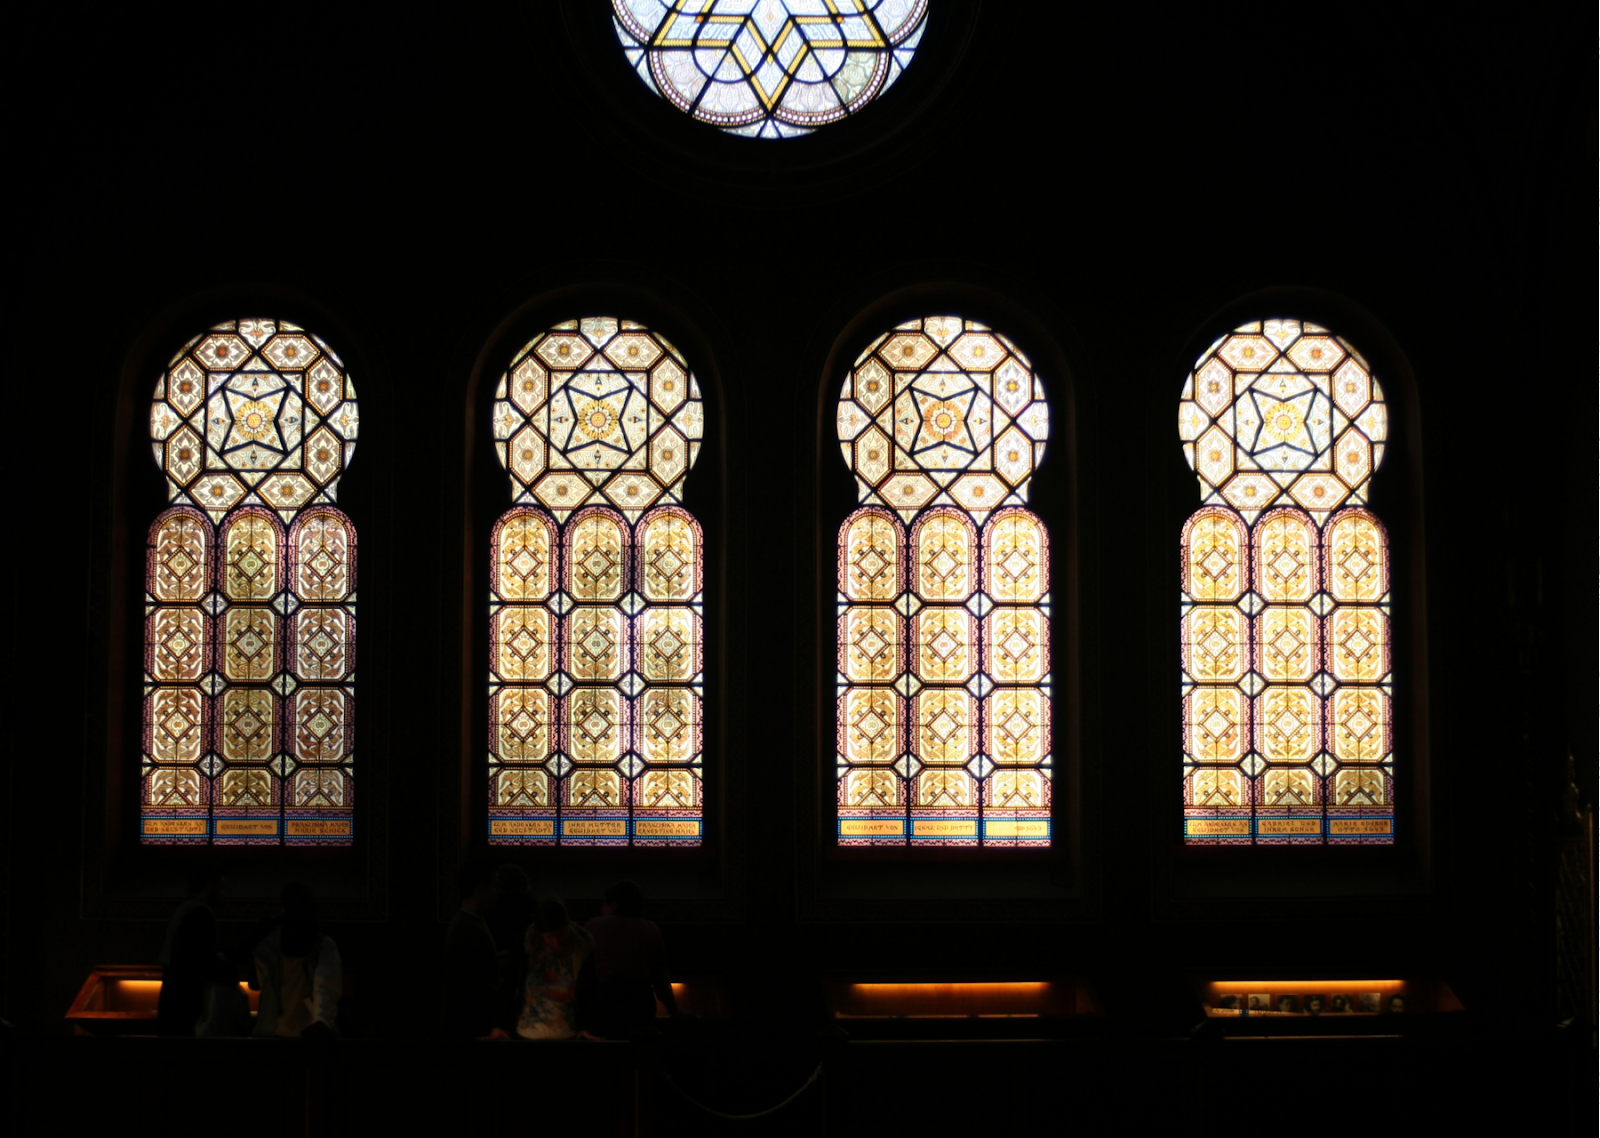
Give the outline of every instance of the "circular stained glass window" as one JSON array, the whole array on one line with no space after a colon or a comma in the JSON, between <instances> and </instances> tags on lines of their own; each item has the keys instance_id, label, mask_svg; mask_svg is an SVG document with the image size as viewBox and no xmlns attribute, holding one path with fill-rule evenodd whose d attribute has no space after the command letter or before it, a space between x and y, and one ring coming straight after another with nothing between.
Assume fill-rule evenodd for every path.
<instances>
[{"instance_id":1,"label":"circular stained glass window","mask_svg":"<svg viewBox=\"0 0 1600 1138\"><path fill-rule=\"evenodd\" d=\"M697 119L738 135L765 138L796 137L858 111L894 83L909 63L926 28L927 0L613 0L614 27L631 66L651 89Z\"/></svg>"}]
</instances>

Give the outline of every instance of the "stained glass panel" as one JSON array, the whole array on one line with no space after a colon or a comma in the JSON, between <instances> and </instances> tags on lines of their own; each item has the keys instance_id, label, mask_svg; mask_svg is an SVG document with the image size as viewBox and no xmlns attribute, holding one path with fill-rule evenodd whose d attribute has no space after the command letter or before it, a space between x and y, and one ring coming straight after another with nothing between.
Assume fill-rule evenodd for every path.
<instances>
[{"instance_id":1,"label":"stained glass panel","mask_svg":"<svg viewBox=\"0 0 1600 1138\"><path fill-rule=\"evenodd\" d=\"M1243 325L1208 348L1186 380L1179 411L1179 434L1205 501L1183 530L1181 603L1185 841L1191 844L1389 844L1394 840L1388 544L1382 525L1365 506L1371 476L1383 457L1388 423L1383 393L1366 363L1348 342L1313 324L1283 319Z\"/></svg>"},{"instance_id":2,"label":"stained glass panel","mask_svg":"<svg viewBox=\"0 0 1600 1138\"><path fill-rule=\"evenodd\" d=\"M151 527L147 559L144 747L141 769L141 840L148 844L349 845L353 835L351 766L354 755L354 527L333 505L339 479L353 457L360 422L354 388L337 355L322 339L284 322L256 318L220 324L185 345L157 381L150 418L153 457L166 474L170 506Z\"/></svg>"},{"instance_id":3,"label":"stained glass panel","mask_svg":"<svg viewBox=\"0 0 1600 1138\"><path fill-rule=\"evenodd\" d=\"M858 111L893 84L911 60L927 25L927 0L613 0L614 27L628 62L650 89L696 119L737 135L765 138L793 138Z\"/></svg>"},{"instance_id":4,"label":"stained glass panel","mask_svg":"<svg viewBox=\"0 0 1600 1138\"><path fill-rule=\"evenodd\" d=\"M493 419L498 458L509 473L515 504L497 523L491 539L488 831L491 845L643 846L700 844L703 836L703 559L701 527L680 504L683 482L702 445L703 407L697 382L680 354L665 338L636 323L609 318L564 322L524 346L498 383Z\"/></svg>"},{"instance_id":5,"label":"stained glass panel","mask_svg":"<svg viewBox=\"0 0 1600 1138\"><path fill-rule=\"evenodd\" d=\"M931 846L1048 845L1051 839L1050 613L1048 539L1042 521L1024 507L1030 478L1044 453L1050 421L1042 385L1015 344L983 325L953 317L935 317L903 324L872 342L846 377L836 416L841 451L857 482L861 507L840 528L838 554L838 844L845 846Z\"/></svg>"}]
</instances>

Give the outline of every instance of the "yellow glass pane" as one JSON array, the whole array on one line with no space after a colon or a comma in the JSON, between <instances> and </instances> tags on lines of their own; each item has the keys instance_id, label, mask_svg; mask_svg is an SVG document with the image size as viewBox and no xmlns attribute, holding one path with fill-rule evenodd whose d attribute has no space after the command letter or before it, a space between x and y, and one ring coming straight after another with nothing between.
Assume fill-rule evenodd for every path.
<instances>
[{"instance_id":1,"label":"yellow glass pane","mask_svg":"<svg viewBox=\"0 0 1600 1138\"><path fill-rule=\"evenodd\" d=\"M550 801L548 776L542 771L514 769L499 772L494 778L495 805L508 807L525 806L548 806Z\"/></svg>"},{"instance_id":2,"label":"yellow glass pane","mask_svg":"<svg viewBox=\"0 0 1600 1138\"><path fill-rule=\"evenodd\" d=\"M538 602L548 597L552 589L552 563L553 527L546 519L531 511L517 511L502 519L496 539L496 589L501 599L509 601Z\"/></svg>"},{"instance_id":3,"label":"yellow glass pane","mask_svg":"<svg viewBox=\"0 0 1600 1138\"><path fill-rule=\"evenodd\" d=\"M1293 510L1275 510L1265 514L1258 522L1254 531L1256 589L1268 603L1292 603L1309 601L1317 589L1318 539L1316 528L1309 515Z\"/></svg>"},{"instance_id":4,"label":"yellow glass pane","mask_svg":"<svg viewBox=\"0 0 1600 1138\"><path fill-rule=\"evenodd\" d=\"M1382 770L1371 768L1355 768L1337 771L1334 779L1333 804L1340 807L1392 806L1388 790L1386 776Z\"/></svg>"},{"instance_id":5,"label":"yellow glass pane","mask_svg":"<svg viewBox=\"0 0 1600 1138\"><path fill-rule=\"evenodd\" d=\"M1337 515L1330 527L1327 540L1327 573L1330 593L1338 602L1377 602L1388 590L1387 543L1385 533L1375 517L1365 511L1351 510Z\"/></svg>"},{"instance_id":6,"label":"yellow glass pane","mask_svg":"<svg viewBox=\"0 0 1600 1138\"><path fill-rule=\"evenodd\" d=\"M693 759L698 749L701 704L700 697L689 688L651 688L645 694L639 707L640 748L643 759L651 763L685 763Z\"/></svg>"},{"instance_id":7,"label":"yellow glass pane","mask_svg":"<svg viewBox=\"0 0 1600 1138\"><path fill-rule=\"evenodd\" d=\"M965 770L928 769L922 772L916 780L916 797L913 805L925 807L941 806L963 808L976 805L974 781Z\"/></svg>"},{"instance_id":8,"label":"yellow glass pane","mask_svg":"<svg viewBox=\"0 0 1600 1138\"><path fill-rule=\"evenodd\" d=\"M153 533L150 566L152 582L151 591L158 601L197 601L205 595L209 580L208 564L210 541L210 525L199 516L184 511L171 511L158 520Z\"/></svg>"},{"instance_id":9,"label":"yellow glass pane","mask_svg":"<svg viewBox=\"0 0 1600 1138\"><path fill-rule=\"evenodd\" d=\"M1186 806L1202 808L1223 808L1239 806L1246 801L1243 778L1236 768L1197 768L1187 783L1188 791L1185 801Z\"/></svg>"},{"instance_id":10,"label":"yellow glass pane","mask_svg":"<svg viewBox=\"0 0 1600 1138\"><path fill-rule=\"evenodd\" d=\"M620 518L604 512L592 511L581 515L567 528L568 558L567 569L570 593L580 602L609 602L619 600L623 591L626 547L627 543L624 529Z\"/></svg>"},{"instance_id":11,"label":"yellow glass pane","mask_svg":"<svg viewBox=\"0 0 1600 1138\"><path fill-rule=\"evenodd\" d=\"M620 692L613 688L577 688L567 698L567 744L572 761L582 764L607 764L615 762L620 756L625 726L623 702Z\"/></svg>"},{"instance_id":12,"label":"yellow glass pane","mask_svg":"<svg viewBox=\"0 0 1600 1138\"><path fill-rule=\"evenodd\" d=\"M917 558L915 589L925 603L963 603L975 588L974 541L971 523L964 516L952 510L940 510L929 513L917 526L913 538Z\"/></svg>"},{"instance_id":13,"label":"yellow glass pane","mask_svg":"<svg viewBox=\"0 0 1600 1138\"><path fill-rule=\"evenodd\" d=\"M643 596L649 602L687 602L700 591L699 575L700 557L698 528L691 518L678 510L658 512L647 518L643 526L640 541L640 560Z\"/></svg>"},{"instance_id":14,"label":"yellow glass pane","mask_svg":"<svg viewBox=\"0 0 1600 1138\"><path fill-rule=\"evenodd\" d=\"M1267 761L1275 763L1309 763L1319 753L1321 740L1321 700L1307 687L1268 687L1255 701L1257 749Z\"/></svg>"},{"instance_id":15,"label":"yellow glass pane","mask_svg":"<svg viewBox=\"0 0 1600 1138\"><path fill-rule=\"evenodd\" d=\"M852 763L893 763L899 755L900 698L889 688L849 688L845 693L841 725L846 759Z\"/></svg>"},{"instance_id":16,"label":"yellow glass pane","mask_svg":"<svg viewBox=\"0 0 1600 1138\"><path fill-rule=\"evenodd\" d=\"M158 681L197 681L204 671L208 656L206 642L207 620L199 610L187 608L160 608L149 618L147 635L150 648L150 671L152 678Z\"/></svg>"},{"instance_id":17,"label":"yellow glass pane","mask_svg":"<svg viewBox=\"0 0 1600 1138\"><path fill-rule=\"evenodd\" d=\"M1261 801L1264 806L1280 808L1312 807L1318 805L1317 781L1310 769L1268 770L1262 778Z\"/></svg>"},{"instance_id":18,"label":"yellow glass pane","mask_svg":"<svg viewBox=\"0 0 1600 1138\"><path fill-rule=\"evenodd\" d=\"M971 698L966 691L959 689L930 689L922 691L912 702L915 721L915 740L918 757L927 765L964 765L976 752L976 729Z\"/></svg>"},{"instance_id":19,"label":"yellow glass pane","mask_svg":"<svg viewBox=\"0 0 1600 1138\"><path fill-rule=\"evenodd\" d=\"M656 809L690 809L696 806L698 779L687 770L648 771L643 777L640 789L640 797L644 806Z\"/></svg>"},{"instance_id":20,"label":"yellow glass pane","mask_svg":"<svg viewBox=\"0 0 1600 1138\"><path fill-rule=\"evenodd\" d=\"M278 621L275 613L265 608L230 608L224 618L223 674L227 680L235 682L265 682L271 679L276 670Z\"/></svg>"},{"instance_id":21,"label":"yellow glass pane","mask_svg":"<svg viewBox=\"0 0 1600 1138\"><path fill-rule=\"evenodd\" d=\"M900 616L892 608L873 606L851 606L839 620L840 669L849 681L855 683L892 683L900 672L900 642L902 622Z\"/></svg>"},{"instance_id":22,"label":"yellow glass pane","mask_svg":"<svg viewBox=\"0 0 1600 1138\"><path fill-rule=\"evenodd\" d=\"M204 805L202 781L198 771L191 768L159 769L151 773L146 783L143 805L150 806L191 808Z\"/></svg>"},{"instance_id":23,"label":"yellow glass pane","mask_svg":"<svg viewBox=\"0 0 1600 1138\"><path fill-rule=\"evenodd\" d=\"M351 621L345 610L336 608L305 607L294 615L294 653L293 668L298 679L305 681L338 681L345 678L351 666Z\"/></svg>"},{"instance_id":24,"label":"yellow glass pane","mask_svg":"<svg viewBox=\"0 0 1600 1138\"><path fill-rule=\"evenodd\" d=\"M888 807L904 805L901 780L889 768L852 769L846 777L844 789L844 803L851 807Z\"/></svg>"},{"instance_id":25,"label":"yellow glass pane","mask_svg":"<svg viewBox=\"0 0 1600 1138\"><path fill-rule=\"evenodd\" d=\"M965 683L975 670L977 651L975 620L964 608L930 606L920 611L913 620L913 639L916 653L915 664L918 677L925 683Z\"/></svg>"},{"instance_id":26,"label":"yellow glass pane","mask_svg":"<svg viewBox=\"0 0 1600 1138\"><path fill-rule=\"evenodd\" d=\"M1390 698L1381 689L1366 687L1343 687L1336 690L1331 701L1332 753L1340 763L1378 763L1386 760L1390 753Z\"/></svg>"},{"instance_id":27,"label":"yellow glass pane","mask_svg":"<svg viewBox=\"0 0 1600 1138\"><path fill-rule=\"evenodd\" d=\"M1244 613L1232 606L1194 606L1183 620L1184 668L1195 681L1203 683L1231 683L1242 679L1248 665L1246 632L1248 620Z\"/></svg>"},{"instance_id":28,"label":"yellow glass pane","mask_svg":"<svg viewBox=\"0 0 1600 1138\"><path fill-rule=\"evenodd\" d=\"M248 511L234 516L226 525L223 538L225 561L223 586L225 595L233 601L269 600L278 591L279 537L277 522L264 513Z\"/></svg>"},{"instance_id":29,"label":"yellow glass pane","mask_svg":"<svg viewBox=\"0 0 1600 1138\"><path fill-rule=\"evenodd\" d=\"M1268 682L1308 682L1318 669L1320 662L1320 621L1309 608L1297 606L1268 606L1256 620L1257 668Z\"/></svg>"},{"instance_id":30,"label":"yellow glass pane","mask_svg":"<svg viewBox=\"0 0 1600 1138\"><path fill-rule=\"evenodd\" d=\"M1049 806L1048 780L1042 772L1030 770L1000 770L992 776L987 807L997 809L1042 809Z\"/></svg>"},{"instance_id":31,"label":"yellow glass pane","mask_svg":"<svg viewBox=\"0 0 1600 1138\"><path fill-rule=\"evenodd\" d=\"M572 611L567 620L567 669L574 679L580 681L609 681L619 679L625 670L626 642L626 618L618 608L581 607Z\"/></svg>"},{"instance_id":32,"label":"yellow glass pane","mask_svg":"<svg viewBox=\"0 0 1600 1138\"><path fill-rule=\"evenodd\" d=\"M614 807L622 804L621 782L617 773L610 770L578 770L569 777L567 805L574 807Z\"/></svg>"},{"instance_id":33,"label":"yellow glass pane","mask_svg":"<svg viewBox=\"0 0 1600 1138\"><path fill-rule=\"evenodd\" d=\"M302 762L336 763L348 759L348 747L350 706L343 690L335 688L300 688L291 699L291 719L295 757Z\"/></svg>"},{"instance_id":34,"label":"yellow glass pane","mask_svg":"<svg viewBox=\"0 0 1600 1138\"><path fill-rule=\"evenodd\" d=\"M303 769L295 773L290 800L298 808L334 808L346 805L347 776L337 769Z\"/></svg>"},{"instance_id":35,"label":"yellow glass pane","mask_svg":"<svg viewBox=\"0 0 1600 1138\"><path fill-rule=\"evenodd\" d=\"M987 713L992 760L1001 765L1038 763L1045 758L1050 738L1049 727L1050 700L1036 688L1000 689L989 695Z\"/></svg>"},{"instance_id":36,"label":"yellow glass pane","mask_svg":"<svg viewBox=\"0 0 1600 1138\"><path fill-rule=\"evenodd\" d=\"M491 698L492 748L500 762L542 763L550 754L551 698L543 688L503 688Z\"/></svg>"},{"instance_id":37,"label":"yellow glass pane","mask_svg":"<svg viewBox=\"0 0 1600 1138\"><path fill-rule=\"evenodd\" d=\"M648 607L639 620L639 672L648 683L688 682L699 672L701 653L701 625L699 616L688 607Z\"/></svg>"},{"instance_id":38,"label":"yellow glass pane","mask_svg":"<svg viewBox=\"0 0 1600 1138\"><path fill-rule=\"evenodd\" d=\"M1023 684L1040 682L1049 669L1049 621L1037 608L1002 607L993 611L985 621L989 670L995 682L1002 684Z\"/></svg>"},{"instance_id":39,"label":"yellow glass pane","mask_svg":"<svg viewBox=\"0 0 1600 1138\"><path fill-rule=\"evenodd\" d=\"M220 789L220 805L231 808L272 807L272 777L266 769L227 770L223 776Z\"/></svg>"},{"instance_id":40,"label":"yellow glass pane","mask_svg":"<svg viewBox=\"0 0 1600 1138\"><path fill-rule=\"evenodd\" d=\"M221 756L225 762L265 763L271 760L275 751L276 698L270 691L262 689L234 689L224 691L220 708L221 730Z\"/></svg>"},{"instance_id":41,"label":"yellow glass pane","mask_svg":"<svg viewBox=\"0 0 1600 1138\"><path fill-rule=\"evenodd\" d=\"M302 601L326 603L343 601L353 589L351 571L352 533L343 516L331 511L323 510L310 513L297 523L295 533L296 548L294 589Z\"/></svg>"},{"instance_id":42,"label":"yellow glass pane","mask_svg":"<svg viewBox=\"0 0 1600 1138\"><path fill-rule=\"evenodd\" d=\"M1193 761L1210 763L1235 763L1243 758L1248 726L1246 698L1239 689L1232 687L1197 687L1185 699L1185 752Z\"/></svg>"},{"instance_id":43,"label":"yellow glass pane","mask_svg":"<svg viewBox=\"0 0 1600 1138\"><path fill-rule=\"evenodd\" d=\"M890 601L900 592L900 568L901 526L897 519L883 511L869 510L857 513L845 525L841 540L840 590L851 600L870 601Z\"/></svg>"},{"instance_id":44,"label":"yellow glass pane","mask_svg":"<svg viewBox=\"0 0 1600 1138\"><path fill-rule=\"evenodd\" d=\"M1242 520L1234 511L1216 507L1205 507L1195 513L1185 525L1182 543L1183 590L1198 602L1229 602L1237 599L1245 591L1245 576L1247 533Z\"/></svg>"},{"instance_id":45,"label":"yellow glass pane","mask_svg":"<svg viewBox=\"0 0 1600 1138\"><path fill-rule=\"evenodd\" d=\"M1334 678L1345 683L1370 683L1383 681L1388 671L1388 618L1380 609L1365 607L1342 607L1334 610L1329 627L1329 650Z\"/></svg>"},{"instance_id":46,"label":"yellow glass pane","mask_svg":"<svg viewBox=\"0 0 1600 1138\"><path fill-rule=\"evenodd\" d=\"M494 669L499 678L508 682L537 683L547 679L551 672L551 616L541 608L516 606L503 609L491 620L491 637Z\"/></svg>"},{"instance_id":47,"label":"yellow glass pane","mask_svg":"<svg viewBox=\"0 0 1600 1138\"><path fill-rule=\"evenodd\" d=\"M1025 511L1012 509L1000 512L986 528L987 576L988 588L994 600L1001 604L1020 604L1038 602L1048 587L1048 557L1043 525L1035 516Z\"/></svg>"},{"instance_id":48,"label":"yellow glass pane","mask_svg":"<svg viewBox=\"0 0 1600 1138\"><path fill-rule=\"evenodd\" d=\"M157 688L152 693L148 705L149 729L149 755L157 762L184 763L200 761L204 748L204 702L200 692L193 688Z\"/></svg>"}]
</instances>

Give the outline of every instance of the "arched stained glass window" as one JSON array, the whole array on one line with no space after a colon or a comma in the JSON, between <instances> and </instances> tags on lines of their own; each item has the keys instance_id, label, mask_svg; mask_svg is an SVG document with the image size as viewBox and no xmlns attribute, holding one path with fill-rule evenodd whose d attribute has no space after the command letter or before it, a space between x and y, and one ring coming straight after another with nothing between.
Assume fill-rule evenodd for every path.
<instances>
[{"instance_id":1,"label":"arched stained glass window","mask_svg":"<svg viewBox=\"0 0 1600 1138\"><path fill-rule=\"evenodd\" d=\"M954 317L935 317L903 323L870 344L846 377L838 407L838 433L845 462L855 475L860 506L841 526L838 550L837 803L838 843L844 846L1040 846L1051 842L1051 716L1049 548L1045 525L1024 506L1032 473L1044 455L1050 419L1042 385L1018 347L986 326Z\"/></svg>"},{"instance_id":2,"label":"arched stained glass window","mask_svg":"<svg viewBox=\"0 0 1600 1138\"><path fill-rule=\"evenodd\" d=\"M909 63L926 27L927 0L613 0L614 26L630 65L651 89L694 118L735 134L765 138L795 137L856 112L892 85Z\"/></svg>"},{"instance_id":3,"label":"arched stained glass window","mask_svg":"<svg viewBox=\"0 0 1600 1138\"><path fill-rule=\"evenodd\" d=\"M697 846L703 838L703 545L700 525L680 503L684 480L701 447L703 408L699 388L682 355L661 335L625 319L593 318L559 324L519 351L496 389L493 423L497 457L510 475L514 504L495 524L491 544L488 814L490 845Z\"/></svg>"},{"instance_id":4,"label":"arched stained glass window","mask_svg":"<svg viewBox=\"0 0 1600 1138\"><path fill-rule=\"evenodd\" d=\"M158 380L151 408L151 447L167 478L169 505L151 527L147 549L141 836L146 844L349 845L353 836L356 533L350 519L333 505L338 482L353 457L359 421L355 390L339 358L322 339L286 322L253 318L220 324L186 344Z\"/></svg>"},{"instance_id":5,"label":"arched stained glass window","mask_svg":"<svg viewBox=\"0 0 1600 1138\"><path fill-rule=\"evenodd\" d=\"M1394 841L1389 555L1386 530L1366 505L1369 480L1384 456L1388 414L1382 390L1365 361L1347 341L1314 324L1282 318L1243 325L1208 348L1184 383L1178 428L1187 460L1198 476L1204 503L1184 525L1181 547L1185 842L1192 844L1388 844Z\"/></svg>"}]
</instances>

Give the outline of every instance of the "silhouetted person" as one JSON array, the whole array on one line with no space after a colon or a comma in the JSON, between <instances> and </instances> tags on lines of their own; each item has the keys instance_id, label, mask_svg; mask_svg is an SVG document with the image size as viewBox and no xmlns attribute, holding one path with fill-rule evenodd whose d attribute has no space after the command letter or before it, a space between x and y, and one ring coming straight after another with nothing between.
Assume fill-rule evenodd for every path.
<instances>
[{"instance_id":1,"label":"silhouetted person","mask_svg":"<svg viewBox=\"0 0 1600 1138\"><path fill-rule=\"evenodd\" d=\"M342 992L342 963L336 943L320 931L313 892L304 882L290 882L280 894L281 917L256 944L253 952L257 984L261 993L254 1035L261 1037L312 1037L336 1035L338 1003Z\"/></svg>"},{"instance_id":2,"label":"silhouetted person","mask_svg":"<svg viewBox=\"0 0 1600 1138\"><path fill-rule=\"evenodd\" d=\"M524 940L529 962L524 988L524 1000L517 1027L518 1034L529 1039L567 1039L587 1030L592 1000L594 942L588 931L572 922L562 901L551 897L539 901L534 924L529 927Z\"/></svg>"},{"instance_id":3,"label":"silhouetted person","mask_svg":"<svg viewBox=\"0 0 1600 1138\"><path fill-rule=\"evenodd\" d=\"M158 1004L158 1032L163 1035L193 1036L203 1012L206 987L209 982L236 978L219 953L213 907L220 902L226 882L214 865L202 864L191 868L187 882L188 896L178 907L169 921L160 958L163 972Z\"/></svg>"},{"instance_id":4,"label":"silhouetted person","mask_svg":"<svg viewBox=\"0 0 1600 1138\"><path fill-rule=\"evenodd\" d=\"M495 940L486 918L501 897L495 869L485 861L476 860L465 863L458 872L457 881L461 904L446 930L443 984L443 1033L450 1038L509 1038L497 1022L498 971Z\"/></svg>"},{"instance_id":5,"label":"silhouetted person","mask_svg":"<svg viewBox=\"0 0 1600 1138\"><path fill-rule=\"evenodd\" d=\"M657 998L673 1017L678 1013L667 970L665 944L658 925L642 916L643 893L633 881L620 881L606 888L602 915L589 921L586 926L595 943L596 1014L595 1021L597 1033L609 1037L623 1037L653 1024Z\"/></svg>"},{"instance_id":6,"label":"silhouetted person","mask_svg":"<svg viewBox=\"0 0 1600 1138\"><path fill-rule=\"evenodd\" d=\"M500 890L499 900L487 917L496 945L498 991L495 1023L509 1025L515 1024L523 1001L523 985L527 970L525 939L527 927L534 922L538 901L531 895L529 879L517 865L508 863L498 867L497 878Z\"/></svg>"}]
</instances>

